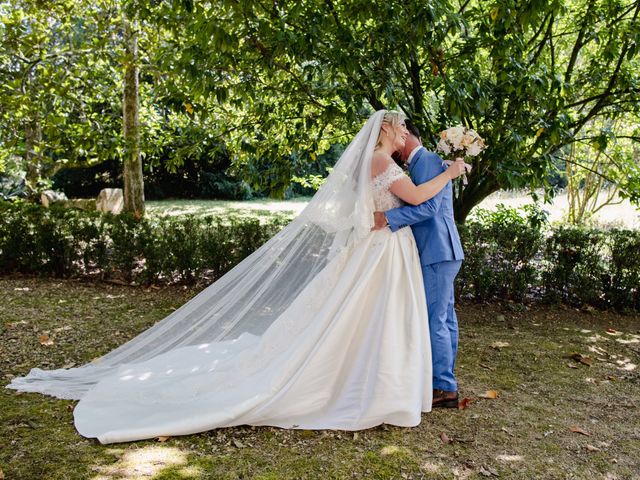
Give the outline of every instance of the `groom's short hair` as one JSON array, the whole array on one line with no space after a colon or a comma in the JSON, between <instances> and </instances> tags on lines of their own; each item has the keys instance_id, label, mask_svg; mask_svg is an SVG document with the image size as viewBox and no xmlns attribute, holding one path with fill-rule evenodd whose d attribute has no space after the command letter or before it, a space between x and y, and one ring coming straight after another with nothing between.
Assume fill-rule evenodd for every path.
<instances>
[{"instance_id":1,"label":"groom's short hair","mask_svg":"<svg viewBox=\"0 0 640 480\"><path fill-rule=\"evenodd\" d=\"M413 135L419 139L421 139L421 135L419 130L418 129L409 118L405 118L405 124L406 128L409 132L409 133Z\"/></svg>"}]
</instances>

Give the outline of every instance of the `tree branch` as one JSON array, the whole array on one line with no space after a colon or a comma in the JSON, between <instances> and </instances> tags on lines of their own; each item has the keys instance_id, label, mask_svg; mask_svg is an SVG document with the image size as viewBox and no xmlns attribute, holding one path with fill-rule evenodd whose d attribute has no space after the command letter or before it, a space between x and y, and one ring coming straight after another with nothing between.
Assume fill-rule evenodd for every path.
<instances>
[{"instance_id":1,"label":"tree branch","mask_svg":"<svg viewBox=\"0 0 640 480\"><path fill-rule=\"evenodd\" d=\"M538 48L532 57L531 56L529 63L529 67L535 63L542 52L546 43L549 39L550 36L552 32L553 18L552 14L548 23L546 32L544 36L536 48Z\"/></svg>"},{"instance_id":2,"label":"tree branch","mask_svg":"<svg viewBox=\"0 0 640 480\"><path fill-rule=\"evenodd\" d=\"M617 96L622 94L633 93L640 93L640 88L628 88L630 89L621 90L613 92L611 91L606 91L597 95L569 104L565 105L565 108L570 108L591 102L595 100L598 100L604 97L611 96Z\"/></svg>"},{"instance_id":3,"label":"tree branch","mask_svg":"<svg viewBox=\"0 0 640 480\"><path fill-rule=\"evenodd\" d=\"M585 34L589 16L590 12L594 6L596 0L590 0L579 31L578 35L574 44L567 68L565 72L565 83L568 83L571 77L573 69L575 65L579 52L584 45L583 40Z\"/></svg>"},{"instance_id":4,"label":"tree branch","mask_svg":"<svg viewBox=\"0 0 640 480\"><path fill-rule=\"evenodd\" d=\"M621 50L616 66L613 73L610 78L606 88L604 94L596 103L583 119L574 126L576 132L580 130L584 124L585 124L605 106L605 99L613 90L617 82L618 76L623 62L629 48L629 38L625 38ZM633 21L636 21L640 10L640 2L636 2L636 9L633 17Z\"/></svg>"}]
</instances>

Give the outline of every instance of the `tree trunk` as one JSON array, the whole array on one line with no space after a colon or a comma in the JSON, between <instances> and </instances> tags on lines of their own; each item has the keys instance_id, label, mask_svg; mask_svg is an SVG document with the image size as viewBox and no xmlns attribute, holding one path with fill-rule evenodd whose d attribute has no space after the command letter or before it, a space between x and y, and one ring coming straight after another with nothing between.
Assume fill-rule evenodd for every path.
<instances>
[{"instance_id":1,"label":"tree trunk","mask_svg":"<svg viewBox=\"0 0 640 480\"><path fill-rule=\"evenodd\" d=\"M124 31L125 53L124 61L125 65L123 109L123 132L125 145L124 168L124 210L132 213L138 217L143 217L145 208L144 199L144 187L140 146L138 62L137 39L136 24L135 19L130 20L124 12Z\"/></svg>"},{"instance_id":2,"label":"tree trunk","mask_svg":"<svg viewBox=\"0 0 640 480\"><path fill-rule=\"evenodd\" d=\"M469 214L473 208L482 202L486 197L500 189L499 185L496 181L485 178L471 177L468 185L461 189L461 194L454 197L454 216L457 223L464 224ZM456 180L458 183L462 180Z\"/></svg>"},{"instance_id":3,"label":"tree trunk","mask_svg":"<svg viewBox=\"0 0 640 480\"><path fill-rule=\"evenodd\" d=\"M42 132L39 120L37 116L27 123L25 130L25 147L24 158L26 174L25 182L29 198L36 198L38 194L38 185L41 178L41 164L39 148L42 138Z\"/></svg>"}]
</instances>

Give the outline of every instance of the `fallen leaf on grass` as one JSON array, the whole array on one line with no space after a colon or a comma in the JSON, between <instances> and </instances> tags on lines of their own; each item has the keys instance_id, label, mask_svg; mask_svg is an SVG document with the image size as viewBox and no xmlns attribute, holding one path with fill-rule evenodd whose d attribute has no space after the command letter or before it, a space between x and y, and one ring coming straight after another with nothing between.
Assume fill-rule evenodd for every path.
<instances>
[{"instance_id":1,"label":"fallen leaf on grass","mask_svg":"<svg viewBox=\"0 0 640 480\"><path fill-rule=\"evenodd\" d=\"M507 342L495 341L497 342L493 342L491 345L492 348L497 349L503 348L511 345Z\"/></svg>"},{"instance_id":2,"label":"fallen leaf on grass","mask_svg":"<svg viewBox=\"0 0 640 480\"><path fill-rule=\"evenodd\" d=\"M583 429L577 426L572 426L571 428L570 426L570 431L575 433L579 433L586 436L590 436L592 435Z\"/></svg>"},{"instance_id":3,"label":"fallen leaf on grass","mask_svg":"<svg viewBox=\"0 0 640 480\"><path fill-rule=\"evenodd\" d=\"M498 398L499 394L498 391L494 390L489 390L484 393L485 394L480 394L479 397L484 398L490 399L494 399Z\"/></svg>"},{"instance_id":4,"label":"fallen leaf on grass","mask_svg":"<svg viewBox=\"0 0 640 480\"><path fill-rule=\"evenodd\" d=\"M452 441L445 432L441 432L440 437L441 441L445 444L450 444Z\"/></svg>"},{"instance_id":5,"label":"fallen leaf on grass","mask_svg":"<svg viewBox=\"0 0 640 480\"><path fill-rule=\"evenodd\" d=\"M167 440L171 438L171 436L159 436L158 438L157 436L157 441L163 443L167 441Z\"/></svg>"},{"instance_id":6,"label":"fallen leaf on grass","mask_svg":"<svg viewBox=\"0 0 640 480\"><path fill-rule=\"evenodd\" d=\"M44 346L50 346L54 344L53 339L51 339L47 334L43 334L39 336L39 343Z\"/></svg>"},{"instance_id":7,"label":"fallen leaf on grass","mask_svg":"<svg viewBox=\"0 0 640 480\"><path fill-rule=\"evenodd\" d=\"M473 400L467 397L466 397L459 401L458 405L458 409L465 409L469 407L469 406L473 401Z\"/></svg>"},{"instance_id":8,"label":"fallen leaf on grass","mask_svg":"<svg viewBox=\"0 0 640 480\"><path fill-rule=\"evenodd\" d=\"M3 472L1 468L0 470L0 480L4 480L5 477Z\"/></svg>"},{"instance_id":9,"label":"fallen leaf on grass","mask_svg":"<svg viewBox=\"0 0 640 480\"><path fill-rule=\"evenodd\" d=\"M574 352L568 357L570 358L581 363L585 365L590 366L592 365L592 359L589 357L576 352Z\"/></svg>"},{"instance_id":10,"label":"fallen leaf on grass","mask_svg":"<svg viewBox=\"0 0 640 480\"><path fill-rule=\"evenodd\" d=\"M594 452L600 451L600 449L592 445L588 444L585 447L586 450Z\"/></svg>"},{"instance_id":11,"label":"fallen leaf on grass","mask_svg":"<svg viewBox=\"0 0 640 480\"><path fill-rule=\"evenodd\" d=\"M568 366L566 367L574 369L576 369L580 368L575 365L570 363L566 365Z\"/></svg>"},{"instance_id":12,"label":"fallen leaf on grass","mask_svg":"<svg viewBox=\"0 0 640 480\"><path fill-rule=\"evenodd\" d=\"M245 447L245 445L240 441L236 439L233 439L233 443L235 447L240 449Z\"/></svg>"},{"instance_id":13,"label":"fallen leaf on grass","mask_svg":"<svg viewBox=\"0 0 640 480\"><path fill-rule=\"evenodd\" d=\"M486 369L491 371L495 371L495 367L492 367L482 363L480 363L479 366Z\"/></svg>"}]
</instances>

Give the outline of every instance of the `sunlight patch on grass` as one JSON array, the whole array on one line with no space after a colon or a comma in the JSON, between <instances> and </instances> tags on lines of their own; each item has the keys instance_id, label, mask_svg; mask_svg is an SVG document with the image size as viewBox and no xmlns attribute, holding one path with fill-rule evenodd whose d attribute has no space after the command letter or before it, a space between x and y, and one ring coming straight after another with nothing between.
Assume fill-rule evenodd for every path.
<instances>
[{"instance_id":1,"label":"sunlight patch on grass","mask_svg":"<svg viewBox=\"0 0 640 480\"><path fill-rule=\"evenodd\" d=\"M187 463L187 454L179 449L171 447L150 446L126 451L117 462L111 465L107 465L97 466L92 468L99 473L91 480L133 479L143 477L150 477L160 474L164 469L186 465ZM199 469L192 467L181 469L181 473L188 474L187 470L191 471L191 476L200 475Z\"/></svg>"},{"instance_id":2,"label":"sunlight patch on grass","mask_svg":"<svg viewBox=\"0 0 640 480\"><path fill-rule=\"evenodd\" d=\"M525 460L523 459L525 458L521 455L517 455L501 454L496 457L498 461L511 462L517 462Z\"/></svg>"},{"instance_id":3,"label":"sunlight patch on grass","mask_svg":"<svg viewBox=\"0 0 640 480\"><path fill-rule=\"evenodd\" d=\"M394 445L390 445L383 447L380 452L381 456L396 455L405 455L410 454L410 452L407 448Z\"/></svg>"},{"instance_id":4,"label":"sunlight patch on grass","mask_svg":"<svg viewBox=\"0 0 640 480\"><path fill-rule=\"evenodd\" d=\"M146 202L147 210L154 215L166 215L170 216L187 215L203 216L208 215L231 215L240 217L249 216L268 217L279 214L298 215L306 206L309 198L302 197L289 200L279 200L265 199L245 201L201 200L174 200L152 201Z\"/></svg>"},{"instance_id":5,"label":"sunlight patch on grass","mask_svg":"<svg viewBox=\"0 0 640 480\"><path fill-rule=\"evenodd\" d=\"M623 344L631 344L640 343L640 335L637 335L633 334L629 336L631 338L625 339L616 339L616 342Z\"/></svg>"},{"instance_id":6,"label":"sunlight patch on grass","mask_svg":"<svg viewBox=\"0 0 640 480\"><path fill-rule=\"evenodd\" d=\"M625 371L632 371L636 369L637 365L631 362L629 358L625 358L624 360L616 360L616 365L617 363L619 365L618 369Z\"/></svg>"}]
</instances>

